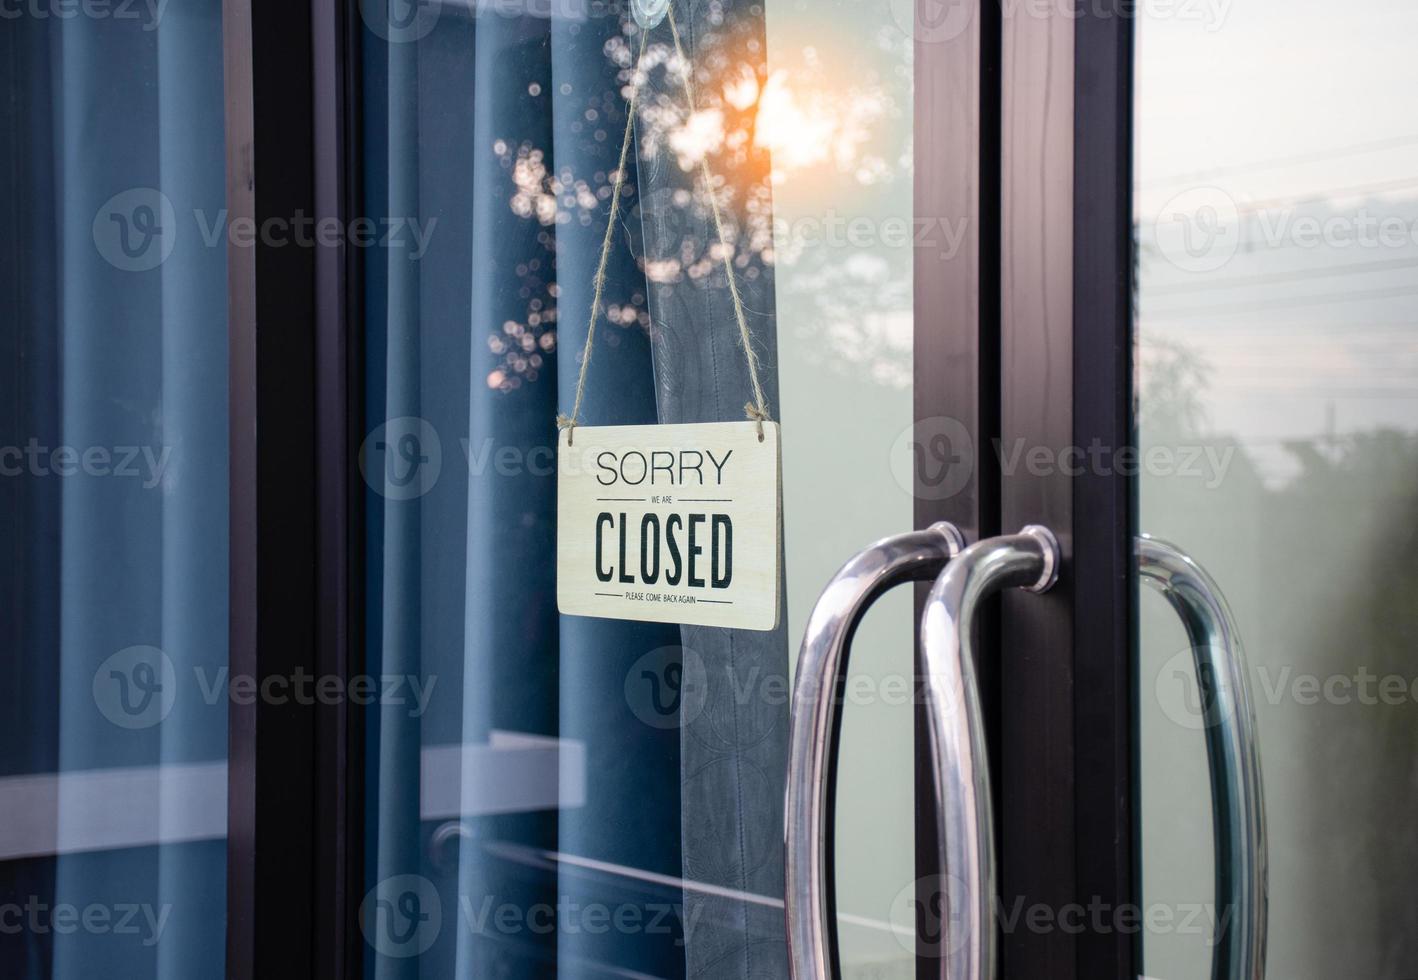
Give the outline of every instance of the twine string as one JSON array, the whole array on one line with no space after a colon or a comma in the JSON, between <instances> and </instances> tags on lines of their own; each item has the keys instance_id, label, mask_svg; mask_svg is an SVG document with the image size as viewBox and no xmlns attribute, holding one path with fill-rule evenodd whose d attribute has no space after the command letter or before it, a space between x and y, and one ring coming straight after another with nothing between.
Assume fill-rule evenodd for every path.
<instances>
[{"instance_id":1,"label":"twine string","mask_svg":"<svg viewBox=\"0 0 1418 980\"><path fill-rule=\"evenodd\" d=\"M602 306L606 274L633 135L635 112L638 101L641 72L649 31L642 28L640 46L627 105L627 122L614 181L610 214L593 285L594 291L587 335L580 367L572 413L557 416L557 428L568 430L568 445L574 444L574 429L579 423L596 326ZM759 359L753 343L735 273L734 255L718 200L716 182L706 153L700 160L701 177L709 203L739 334L740 345L745 354L753 400L744 405L747 419L757 422L759 442L764 440L764 421L771 421L766 396L759 377ZM691 65L686 56L671 1L668 10L668 20L681 70L681 79L690 115L696 112Z\"/></svg>"}]
</instances>

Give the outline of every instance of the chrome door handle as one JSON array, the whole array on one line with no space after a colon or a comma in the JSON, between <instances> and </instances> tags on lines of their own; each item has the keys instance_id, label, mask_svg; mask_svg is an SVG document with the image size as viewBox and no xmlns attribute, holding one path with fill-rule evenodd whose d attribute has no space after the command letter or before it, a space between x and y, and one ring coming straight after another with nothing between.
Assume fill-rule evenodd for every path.
<instances>
[{"instance_id":1,"label":"chrome door handle","mask_svg":"<svg viewBox=\"0 0 1418 980\"><path fill-rule=\"evenodd\" d=\"M935 809L941 820L938 849L941 894L949 913L941 916L941 952L938 975L944 980L989 980L996 976L997 944L993 910L995 890L995 854L991 792L983 719L974 664L972 628L976 611L984 599L1003 588L1018 587L1035 592L1046 592L1057 580L1061 558L1058 541L1048 529L1031 524L1018 534L984 540L966 549L946 567L933 586L922 619L921 645L927 686L927 709Z\"/></svg>"},{"instance_id":2,"label":"chrome door handle","mask_svg":"<svg viewBox=\"0 0 1418 980\"><path fill-rule=\"evenodd\" d=\"M1229 923L1216 938L1212 971L1213 980L1258 980L1264 976L1268 914L1268 848L1262 780L1254 712L1244 653L1233 615L1213 578L1175 546L1144 535L1135 544L1141 579L1162 594L1181 618L1190 641L1203 699L1203 722L1211 776L1217 916L1230 909Z\"/></svg>"},{"instance_id":3,"label":"chrome door handle","mask_svg":"<svg viewBox=\"0 0 1418 980\"><path fill-rule=\"evenodd\" d=\"M785 902L790 970L793 980L830 980L838 975L835 911L828 871L828 826L841 720L836 697L848 660L852 638L861 619L877 598L899 583L932 580L964 546L964 538L955 526L941 522L924 531L911 532L877 542L849 561L827 585L810 616L798 660L791 715L785 834L786 883Z\"/></svg>"}]
</instances>

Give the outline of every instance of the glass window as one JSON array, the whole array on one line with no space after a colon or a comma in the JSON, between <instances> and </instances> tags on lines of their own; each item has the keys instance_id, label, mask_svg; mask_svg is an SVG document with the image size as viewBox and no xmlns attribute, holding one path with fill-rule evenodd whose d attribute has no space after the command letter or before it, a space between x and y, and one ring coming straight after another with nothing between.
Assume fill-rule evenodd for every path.
<instances>
[{"instance_id":1,"label":"glass window","mask_svg":"<svg viewBox=\"0 0 1418 980\"><path fill-rule=\"evenodd\" d=\"M912 527L912 37L884 0L731 0L677 4L645 33L623 4L555 0L550 4L433 4L403 10L365 3L362 109L367 213L404 232L385 246L365 251L367 436L362 457L369 501L368 663L403 692L370 710L367 893L361 918L369 975L784 977L782 801L791 669L808 613L832 573L867 543ZM776 631L754 632L559 616L555 602L557 416L572 411L593 307L598 319L579 420L584 425L738 421L753 397L728 271L731 267L772 418L782 422L785 546L784 615ZM854 976L913 974L912 598L900 589L863 626L852 668L860 680L846 709L838 874L844 961ZM961 229L928 229L942 251Z\"/></svg>"},{"instance_id":2,"label":"glass window","mask_svg":"<svg viewBox=\"0 0 1418 980\"><path fill-rule=\"evenodd\" d=\"M1418 179L1418 126L1407 95L1418 81L1418 67L1403 49L1418 29L1418 8L1381 0L1345 5L1239 0L1206 17L1165 15L1160 5L1139 21L1137 76L1138 389L1141 529L1177 543L1210 570L1233 607L1249 659L1269 822L1269 975L1280 977L1404 977L1418 970L1413 814L1418 806L1415 571L1410 554L1418 505ZM1140 653L1142 884L1148 905L1189 906L1205 915L1144 936L1146 973L1175 979L1209 976L1216 912L1212 904L1211 825L1201 702L1184 633L1162 600L1143 595Z\"/></svg>"},{"instance_id":3,"label":"glass window","mask_svg":"<svg viewBox=\"0 0 1418 980\"><path fill-rule=\"evenodd\" d=\"M227 349L221 10L216 0L169 5L9 5L0 24L0 340L0 648L7 679L0 687L0 962L7 977L42 978L219 976L223 973L225 917L227 586Z\"/></svg>"}]
</instances>

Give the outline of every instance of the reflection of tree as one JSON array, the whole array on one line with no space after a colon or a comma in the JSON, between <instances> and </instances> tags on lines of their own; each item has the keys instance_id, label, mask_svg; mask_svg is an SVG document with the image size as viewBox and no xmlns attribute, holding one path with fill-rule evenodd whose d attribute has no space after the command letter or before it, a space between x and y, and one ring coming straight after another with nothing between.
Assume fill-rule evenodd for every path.
<instances>
[{"instance_id":1,"label":"reflection of tree","mask_svg":"<svg viewBox=\"0 0 1418 980\"><path fill-rule=\"evenodd\" d=\"M766 69L760 36L761 23L756 17L716 17L711 10L709 17L681 26L688 65L677 54L673 43L653 43L646 50L640 112L637 121L637 146L642 166L642 198L684 212L680 219L656 221L661 234L675 228L676 241L657 244L657 258L646 267L649 279L660 284L706 279L719 273L725 260L732 261L739 278L752 282L772 263L772 207L768 151L758 137ZM721 243L712 227L711 192L726 221L726 243ZM705 161L712 176L712 188L701 177ZM628 40L618 57L630 60ZM672 194L656 193L673 187ZM678 167L679 174L663 172Z\"/></svg>"},{"instance_id":2,"label":"reflection of tree","mask_svg":"<svg viewBox=\"0 0 1418 980\"><path fill-rule=\"evenodd\" d=\"M1418 433L1387 428L1285 442L1296 475L1276 485L1261 481L1245 435L1202 435L1206 366L1193 350L1147 339L1140 373L1141 448L1189 445L1237 452L1220 485L1154 474L1142 478L1142 528L1180 543L1213 572L1233 604L1251 662L1271 816L1273 880L1278 888L1272 913L1273 962L1285 975L1401 976L1418 957L1418 936L1411 927L1418 891L1409 870L1418 864L1418 839L1409 829L1418 805L1418 706L1413 699L1418 662L1418 567L1410 557L1418 538ZM1356 687L1340 693L1349 703L1302 704L1290 692L1296 675L1352 680L1362 674L1405 679L1401 704L1361 704Z\"/></svg>"},{"instance_id":3,"label":"reflection of tree","mask_svg":"<svg viewBox=\"0 0 1418 980\"><path fill-rule=\"evenodd\" d=\"M1315 572L1299 576L1306 589L1285 605L1292 611L1288 639L1295 645L1295 660L1320 676L1353 677L1361 666L1377 677L1404 678L1403 704L1316 706L1296 728L1296 742L1272 755L1300 755L1312 774L1308 822L1317 833L1314 843L1335 857L1318 863L1335 871L1334 879L1313 881L1317 889L1339 884L1333 895L1371 913L1358 926L1355 948L1365 950L1365 975L1400 976L1411 970L1418 944L1413 928L1418 891L1410 872L1418 863L1418 839L1410 831L1418 803L1418 706L1412 699L1418 664L1418 568L1412 560L1418 504L1418 441L1412 433L1379 430L1333 439L1288 445L1302 466L1300 476L1270 498L1273 532L1289 540L1277 569L1308 562ZM1278 710L1305 711L1292 705Z\"/></svg>"},{"instance_id":4,"label":"reflection of tree","mask_svg":"<svg viewBox=\"0 0 1418 980\"><path fill-rule=\"evenodd\" d=\"M907 389L912 385L914 333L912 285L909 273L901 274L886 257L869 252L834 254L828 249L809 249L795 264L794 273L785 287L811 304L815 315L799 319L801 329L809 332L814 343L802 345L810 362L890 388Z\"/></svg>"},{"instance_id":5,"label":"reflection of tree","mask_svg":"<svg viewBox=\"0 0 1418 980\"><path fill-rule=\"evenodd\" d=\"M820 361L895 387L909 385L911 344L910 229L903 228L899 248L847 247L840 242L809 249L793 232L775 237L772 192L774 183L791 179L825 183L825 195L884 186L909 177L911 150L908 104L893 95L904 82L869 69L843 81L837 59L811 48L785 54L790 66L769 74L756 17L714 17L712 9L685 38L693 65L682 64L664 25L655 29L636 72L640 35L630 22L605 44L604 54L616 72L620 88L590 93L553 92L552 98L584 100L577 136L613 145L620 137L626 99L638 87L636 135L640 185L624 189L625 236L616 247L638 240L636 200L683 211L683 220L662 221L660 229L675 228L675 247L663 248L652 261L636 256L650 283L702 282L718 287L724 259L730 258L743 281L752 282L776 262L801 266L792 288L810 294L818 315L811 327L822 332ZM491 350L506 357L489 382L509 388L535 377L542 355L556 345L557 290L551 268L556 229L569 223L595 224L605 219L615 172L578 173L550 158L547 148L498 140L494 148L513 181L508 205L517 216L544 226L547 257L521 284L529 312L488 339ZM643 290L609 300L603 312L609 325L649 330L649 313ZM890 54L893 70L910 75L910 49L896 32L883 30L872 42ZM698 174L706 158L714 175L713 192L728 222L726 247L712 232L709 192ZM692 73L693 108L683 86L686 68ZM867 209L879 237L882 216Z\"/></svg>"},{"instance_id":6,"label":"reflection of tree","mask_svg":"<svg viewBox=\"0 0 1418 980\"><path fill-rule=\"evenodd\" d=\"M619 87L588 93L556 92L555 99L581 99L580 120L571 125L573 137L618 146L633 85L638 91L636 146L641 165L638 188L629 174L621 192L626 240L638 241L635 201L663 181L650 165L666 146L684 172L696 172L706 157L717 177L713 191L728 222L728 256L745 279L753 281L772 260L771 192L766 178L767 152L755 138L763 77L761 43L748 37L757 29L751 19L738 19L696 36L692 79L695 103L692 112L682 80L685 70L668 39L648 42L637 72L638 29L627 21L621 34L608 40L603 53L615 69ZM524 318L506 323L486 341L504 361L487 379L490 386L507 390L536 379L544 355L555 348L558 313L555 263L556 229L569 223L596 225L604 221L617 176L612 169L581 174L554 159L548 148L498 139L492 148L512 181L508 206L518 217L539 223L545 230L538 240L546 254L517 267L520 294L528 306ZM685 232L674 255L648 264L641 254L635 260L651 281L664 283L709 277L724 261L726 246L708 235ZM624 295L614 295L617 284L609 283L603 317L613 327L649 330L650 319L645 291L632 285ZM655 198L690 214L696 220L681 224L686 230L707 228L710 214L709 189L691 180L691 188ZM613 332L604 339L610 347L618 343Z\"/></svg>"},{"instance_id":7,"label":"reflection of tree","mask_svg":"<svg viewBox=\"0 0 1418 980\"><path fill-rule=\"evenodd\" d=\"M761 92L761 139L773 152L773 182L788 205L775 216L774 258L778 268L792 272L778 276L779 292L799 305L791 322L800 348L812 365L885 387L908 390L912 382L913 330L912 264L914 247L946 249L949 218L939 218L933 227L919 227L910 214L909 199L899 185L911 180L912 158L910 111L911 44L893 30L883 30L870 37L853 36L850 48L828 51L816 46L775 53L776 68ZM821 16L832 16L831 4L823 4Z\"/></svg>"},{"instance_id":8,"label":"reflection of tree","mask_svg":"<svg viewBox=\"0 0 1418 980\"><path fill-rule=\"evenodd\" d=\"M1158 337L1146 337L1137 347L1137 386L1139 393L1137 415L1139 428L1146 432L1149 441L1166 444L1185 439L1195 439L1206 428L1207 420L1203 399L1211 373L1210 367L1195 350L1179 342Z\"/></svg>"}]
</instances>

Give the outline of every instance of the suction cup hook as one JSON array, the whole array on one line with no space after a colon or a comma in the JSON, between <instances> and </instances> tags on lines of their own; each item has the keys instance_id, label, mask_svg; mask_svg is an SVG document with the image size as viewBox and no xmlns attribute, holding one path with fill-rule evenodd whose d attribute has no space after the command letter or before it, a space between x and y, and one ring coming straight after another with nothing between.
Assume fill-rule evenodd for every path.
<instances>
[{"instance_id":1,"label":"suction cup hook","mask_svg":"<svg viewBox=\"0 0 1418 980\"><path fill-rule=\"evenodd\" d=\"M632 13L637 24L642 30L650 30L659 24L665 17L668 11L671 0L631 0Z\"/></svg>"}]
</instances>

